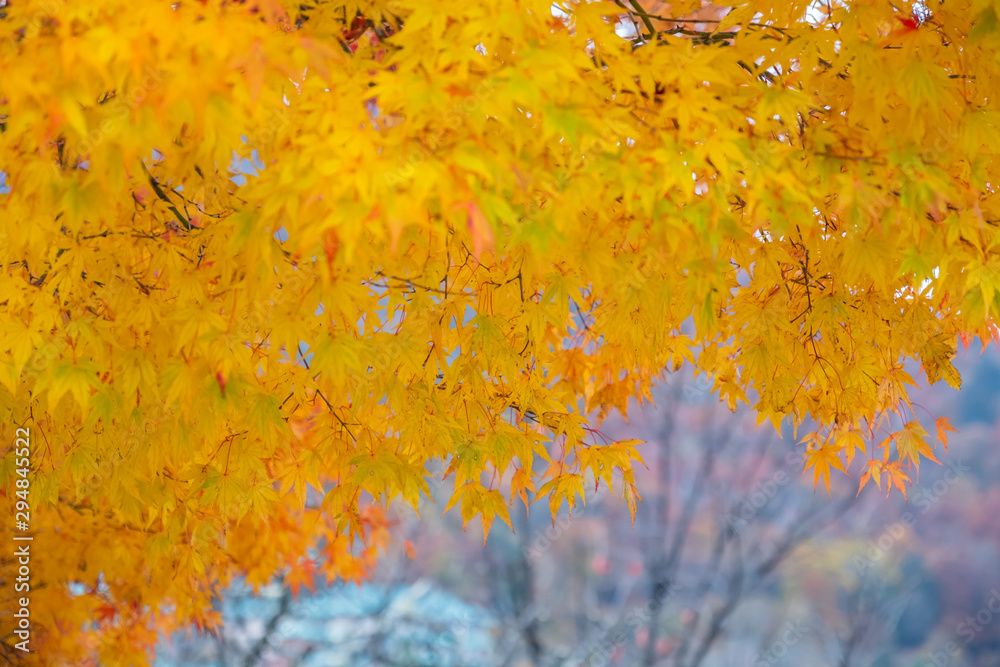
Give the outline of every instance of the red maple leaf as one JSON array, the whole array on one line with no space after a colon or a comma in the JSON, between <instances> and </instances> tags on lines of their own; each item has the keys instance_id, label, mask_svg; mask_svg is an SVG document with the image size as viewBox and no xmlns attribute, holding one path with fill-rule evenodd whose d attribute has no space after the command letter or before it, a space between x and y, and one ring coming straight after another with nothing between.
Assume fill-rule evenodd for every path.
<instances>
[{"instance_id":1,"label":"red maple leaf","mask_svg":"<svg viewBox=\"0 0 1000 667\"><path fill-rule=\"evenodd\" d=\"M104 604L97 608L96 613L98 624L113 622L117 612L114 606L108 604Z\"/></svg>"},{"instance_id":2,"label":"red maple leaf","mask_svg":"<svg viewBox=\"0 0 1000 667\"><path fill-rule=\"evenodd\" d=\"M910 32L917 29L920 25L920 21L919 17L915 14L911 14L911 16L907 18L900 18L898 19L903 26L906 30L901 32Z\"/></svg>"}]
</instances>

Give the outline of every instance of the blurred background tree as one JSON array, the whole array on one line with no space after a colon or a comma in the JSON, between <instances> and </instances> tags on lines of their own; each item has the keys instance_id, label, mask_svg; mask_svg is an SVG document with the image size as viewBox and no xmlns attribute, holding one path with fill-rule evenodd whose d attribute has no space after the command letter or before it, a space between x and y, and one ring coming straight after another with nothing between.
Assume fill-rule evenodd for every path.
<instances>
[{"instance_id":1,"label":"blurred background tree","mask_svg":"<svg viewBox=\"0 0 1000 667\"><path fill-rule=\"evenodd\" d=\"M642 453L648 467L636 474L643 497L633 528L625 503L602 488L586 506L552 519L543 511L513 516L515 532L492 530L484 548L479 527L462 532L460 517L439 514L447 495L421 506L421 520L399 511L395 516L402 537L380 563L374 582L303 593L294 601L276 585L260 598L234 588L219 601L226 624L218 637L176 637L165 643L158 665L440 665L530 667L629 665L665 667L795 665L909 667L942 664L978 667L1000 664L1000 613L990 611L991 591L1000 589L1000 518L994 509L1000 501L1000 455L994 445L1000 430L998 352L971 349L957 361L970 390L961 392L939 387L921 390L913 399L927 408L962 415L947 458L938 466L925 466L904 498L867 488L856 497L857 481L835 476L830 498L802 475L802 448L793 448L790 428L780 439L769 426L754 429L751 415L722 406L703 378L672 376L652 408L637 409L631 423L608 421L608 436L646 438Z\"/></svg>"}]
</instances>

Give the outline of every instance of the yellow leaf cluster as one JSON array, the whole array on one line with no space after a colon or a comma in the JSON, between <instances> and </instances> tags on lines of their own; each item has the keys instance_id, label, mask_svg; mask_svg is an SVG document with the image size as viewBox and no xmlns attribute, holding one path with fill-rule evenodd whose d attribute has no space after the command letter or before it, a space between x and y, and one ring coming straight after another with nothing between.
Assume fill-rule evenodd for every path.
<instances>
[{"instance_id":1,"label":"yellow leaf cluster","mask_svg":"<svg viewBox=\"0 0 1000 667\"><path fill-rule=\"evenodd\" d=\"M1000 31L988 0L933 3L910 15L886 0L733 4L568 2L415 0L129 2L21 0L0 7L0 166L10 191L0 195L0 424L6 449L16 424L34 428L31 492L40 546L34 604L45 654L58 665L96 655L106 664L139 664L157 629L212 624L210 597L238 573L258 585L283 570L297 589L314 584L314 569L332 577L361 577L389 533L379 508L429 495L430 470L444 468L464 520L507 521L514 498L573 507L590 482L618 489L635 515L634 442L607 442L596 428L606 415L648 398L656 381L686 362L710 376L729 406L749 402L763 421L815 424L806 464L828 485L832 470L847 470L858 450L870 458L864 477L904 490L905 470L934 454L907 398L906 359L919 360L928 381L961 382L951 362L958 338L1000 339L1000 167ZM0 488L12 500L14 450L3 449ZM878 444L873 439L891 414L904 425Z\"/></svg>"}]
</instances>

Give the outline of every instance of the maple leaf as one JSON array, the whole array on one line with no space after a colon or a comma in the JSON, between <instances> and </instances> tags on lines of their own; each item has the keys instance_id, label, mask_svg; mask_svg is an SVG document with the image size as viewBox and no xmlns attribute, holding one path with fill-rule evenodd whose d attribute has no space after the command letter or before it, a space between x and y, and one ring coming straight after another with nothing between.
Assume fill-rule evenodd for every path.
<instances>
[{"instance_id":1,"label":"maple leaf","mask_svg":"<svg viewBox=\"0 0 1000 667\"><path fill-rule=\"evenodd\" d=\"M866 469L860 480L858 491L856 495L860 495L861 490L864 488L870 479L874 479L875 482L879 489L881 489L881 474L884 470L882 462L876 459L871 459L866 464Z\"/></svg>"},{"instance_id":2,"label":"maple leaf","mask_svg":"<svg viewBox=\"0 0 1000 667\"><path fill-rule=\"evenodd\" d=\"M229 65L230 67L241 71L248 82L251 102L255 104L264 87L267 70L267 59L261 42L254 42L249 52L233 58Z\"/></svg>"},{"instance_id":3,"label":"maple leaf","mask_svg":"<svg viewBox=\"0 0 1000 667\"><path fill-rule=\"evenodd\" d=\"M333 266L337 258L340 246L339 237L335 229L328 229L324 234L324 241L323 248L326 259L328 271L333 272Z\"/></svg>"},{"instance_id":4,"label":"maple leaf","mask_svg":"<svg viewBox=\"0 0 1000 667\"><path fill-rule=\"evenodd\" d=\"M279 26L287 27L289 22L289 17L287 11L279 0L255 0L249 5L252 13L260 12L264 17L267 24L272 27Z\"/></svg>"},{"instance_id":5,"label":"maple leaf","mask_svg":"<svg viewBox=\"0 0 1000 667\"><path fill-rule=\"evenodd\" d=\"M534 482L531 476L531 472L527 467L523 466L515 470L510 482L510 496L512 502L515 495L520 497L526 508L526 512L530 510L530 505L527 495L528 490L535 494L535 487Z\"/></svg>"},{"instance_id":6,"label":"maple leaf","mask_svg":"<svg viewBox=\"0 0 1000 667\"><path fill-rule=\"evenodd\" d=\"M866 453L865 443L862 434L854 429L841 430L837 435L836 444L838 449L842 450L845 454L847 467L850 467L857 449L861 450L862 454Z\"/></svg>"},{"instance_id":7,"label":"maple leaf","mask_svg":"<svg viewBox=\"0 0 1000 667\"><path fill-rule=\"evenodd\" d=\"M315 581L316 567L313 560L306 558L302 558L295 564L290 567L284 577L284 584L290 588L294 597L297 598L301 587L305 587L311 592L315 593Z\"/></svg>"},{"instance_id":8,"label":"maple leaf","mask_svg":"<svg viewBox=\"0 0 1000 667\"><path fill-rule=\"evenodd\" d=\"M113 622L118 613L116 607L106 604L101 606L96 610L97 618L99 623L109 623Z\"/></svg>"},{"instance_id":9,"label":"maple leaf","mask_svg":"<svg viewBox=\"0 0 1000 667\"><path fill-rule=\"evenodd\" d=\"M903 482L910 482L910 479L902 469L902 463L898 461L894 461L884 466L884 470L888 475L890 483L887 486L887 496L891 486L895 486L903 495L906 500L906 490Z\"/></svg>"},{"instance_id":10,"label":"maple leaf","mask_svg":"<svg viewBox=\"0 0 1000 667\"><path fill-rule=\"evenodd\" d=\"M494 236L493 231L489 223L477 204L474 202L466 202L463 206L467 212L467 227L473 242L473 250L474 256L478 258L482 257L485 252L492 251L494 247Z\"/></svg>"},{"instance_id":11,"label":"maple leaf","mask_svg":"<svg viewBox=\"0 0 1000 667\"><path fill-rule=\"evenodd\" d=\"M1000 341L1000 265L991 221L1000 219L1000 201L982 194L1000 179L996 162L999 63L986 47L997 13L991 8L936 13L934 31L888 4L866 7L855 30L835 30L842 18L774 5L681 7L658 2L573 2L559 18L511 11L495 0L470 8L348 3L348 11L319 11L273 0L224 4L96 0L95 11L73 16L72 32L38 28L32 2L7 3L0 26L0 166L7 173L0 225L0 406L47 437L31 492L63 511L38 514L46 558L33 591L41 654L54 663L77 664L64 647L101 646L101 664L145 664L128 634L88 628L95 609L170 609L157 632L206 622L212 587L241 575L256 586L295 562L289 585L307 585L306 556L329 577L358 580L371 573L378 553L398 531L370 502L419 504L429 466L443 460L457 487L447 507L483 521L484 537L517 497L527 506L545 497L553 515L620 479L633 522L640 493L630 472L641 459L632 440L608 440L590 425L654 397L663 369L690 370L716 382L685 397L742 403L775 426L812 424L805 467L830 490L831 469L846 470L859 450L868 457L857 491L889 474L886 492L901 491L921 458L937 459L926 432L913 420L879 446L865 444L890 416L913 412L907 363L919 363L929 383L962 384L953 362L959 343ZM69 599L53 593L102 573L151 584L126 598L119 586ZM94 515L85 541L69 518L78 505L114 510ZM935 431L947 454L950 421L941 417ZM308 488L327 491L321 507L310 507ZM800 58L797 44L837 58ZM146 535L141 548L119 536ZM785 20L755 22L756 12ZM0 472L17 469L6 454Z\"/></svg>"},{"instance_id":12,"label":"maple leaf","mask_svg":"<svg viewBox=\"0 0 1000 667\"><path fill-rule=\"evenodd\" d=\"M823 444L823 445L815 447L806 453L806 468L812 467L814 471L814 489L822 476L825 483L826 489L830 494L830 471L831 467L847 474L839 457L840 451L836 446L829 444Z\"/></svg>"},{"instance_id":13,"label":"maple leaf","mask_svg":"<svg viewBox=\"0 0 1000 667\"><path fill-rule=\"evenodd\" d=\"M893 438L896 442L900 460L908 460L915 465L919 465L919 459L920 455L940 464L926 440L927 431L915 420L905 424L902 430L893 434Z\"/></svg>"},{"instance_id":14,"label":"maple leaf","mask_svg":"<svg viewBox=\"0 0 1000 667\"><path fill-rule=\"evenodd\" d=\"M936 428L938 441L942 443L947 454L948 440L947 431L957 432L957 429L951 426L949 418L944 417L936 418Z\"/></svg>"},{"instance_id":15,"label":"maple leaf","mask_svg":"<svg viewBox=\"0 0 1000 667\"><path fill-rule=\"evenodd\" d=\"M637 502L642 500L637 492L635 484L628 482L626 482L623 487L623 495L629 511L633 528L637 509Z\"/></svg>"},{"instance_id":16,"label":"maple leaf","mask_svg":"<svg viewBox=\"0 0 1000 667\"><path fill-rule=\"evenodd\" d=\"M300 39L301 46L308 53L308 67L325 81L331 81L331 65L343 59L343 53L329 44L303 35Z\"/></svg>"},{"instance_id":17,"label":"maple leaf","mask_svg":"<svg viewBox=\"0 0 1000 667\"><path fill-rule=\"evenodd\" d=\"M909 17L898 17L899 23L903 25L905 29L903 33L916 30L919 26L920 22L919 18L915 13Z\"/></svg>"}]
</instances>

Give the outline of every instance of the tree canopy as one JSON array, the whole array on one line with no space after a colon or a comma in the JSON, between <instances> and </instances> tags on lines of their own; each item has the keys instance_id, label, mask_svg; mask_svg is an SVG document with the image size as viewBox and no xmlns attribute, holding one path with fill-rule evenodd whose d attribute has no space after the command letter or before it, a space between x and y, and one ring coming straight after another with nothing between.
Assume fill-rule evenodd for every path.
<instances>
[{"instance_id":1,"label":"tree canopy","mask_svg":"<svg viewBox=\"0 0 1000 667\"><path fill-rule=\"evenodd\" d=\"M645 398L664 373L692 363L731 406L747 401L765 422L808 424L806 466L828 485L832 469L847 471L900 491L921 457L935 459L932 442L907 394L906 360L919 360L928 382L961 383L950 361L960 339L998 340L1000 207L996 193L1000 139L1000 6L991 0L901 5L885 0L704 3L403 0L181 0L177 2L8 0L0 9L0 161L10 191L0 196L0 424L4 445L0 479L11 508L26 489L34 533L31 587L35 658L59 664L99 657L103 664L142 664L159 631L214 624L211 597L237 573L258 586L284 567L293 586L310 586L316 576L361 578L391 531L379 509L394 501L416 505L438 463L464 520L507 521L514 500L548 499L551 511L580 502L589 483L610 485L635 509L635 441L608 441L597 428L604 416ZM17 427L30 428L30 473L14 447ZM948 421L936 422L945 446Z\"/></svg>"}]
</instances>

